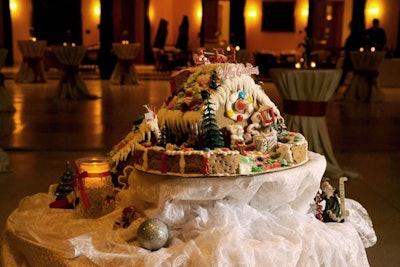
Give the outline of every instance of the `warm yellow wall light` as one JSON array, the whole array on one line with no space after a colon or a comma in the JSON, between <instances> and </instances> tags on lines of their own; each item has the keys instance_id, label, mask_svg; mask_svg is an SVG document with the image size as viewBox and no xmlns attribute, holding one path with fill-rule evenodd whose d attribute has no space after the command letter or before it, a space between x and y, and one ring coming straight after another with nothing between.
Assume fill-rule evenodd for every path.
<instances>
[{"instance_id":1,"label":"warm yellow wall light","mask_svg":"<svg viewBox=\"0 0 400 267\"><path fill-rule=\"evenodd\" d=\"M18 5L17 5L16 1L12 0L9 2L9 7L11 12L13 12L17 10L18 9Z\"/></svg>"},{"instance_id":2,"label":"warm yellow wall light","mask_svg":"<svg viewBox=\"0 0 400 267\"><path fill-rule=\"evenodd\" d=\"M366 5L366 14L367 18L366 19L370 20L373 18L378 18L382 16L382 5L381 1L376 0L374 1L368 1Z\"/></svg>"},{"instance_id":3,"label":"warm yellow wall light","mask_svg":"<svg viewBox=\"0 0 400 267\"><path fill-rule=\"evenodd\" d=\"M256 22L259 15L258 10L259 10L258 6L254 3L249 3L249 4L246 8L245 15L246 13L246 18L250 21L254 23Z\"/></svg>"},{"instance_id":4,"label":"warm yellow wall light","mask_svg":"<svg viewBox=\"0 0 400 267\"><path fill-rule=\"evenodd\" d=\"M307 18L309 14L308 6L307 8L303 8L301 11L301 13L302 17Z\"/></svg>"},{"instance_id":5,"label":"warm yellow wall light","mask_svg":"<svg viewBox=\"0 0 400 267\"><path fill-rule=\"evenodd\" d=\"M154 15L154 9L152 5L150 5L148 11L148 16L150 21L153 21Z\"/></svg>"},{"instance_id":6,"label":"warm yellow wall light","mask_svg":"<svg viewBox=\"0 0 400 267\"><path fill-rule=\"evenodd\" d=\"M101 13L101 11L100 4L95 4L97 5L94 5L93 9L93 13L95 16L96 17L100 17Z\"/></svg>"},{"instance_id":7,"label":"warm yellow wall light","mask_svg":"<svg viewBox=\"0 0 400 267\"><path fill-rule=\"evenodd\" d=\"M379 7L377 6L373 6L371 7L367 10L368 14L372 17L379 17L380 11Z\"/></svg>"},{"instance_id":8,"label":"warm yellow wall light","mask_svg":"<svg viewBox=\"0 0 400 267\"><path fill-rule=\"evenodd\" d=\"M257 17L257 10L253 9L249 10L247 14L248 14L249 18L253 18L253 19Z\"/></svg>"},{"instance_id":9,"label":"warm yellow wall light","mask_svg":"<svg viewBox=\"0 0 400 267\"><path fill-rule=\"evenodd\" d=\"M200 8L197 8L196 13L197 18L202 18L202 8L198 7Z\"/></svg>"}]
</instances>

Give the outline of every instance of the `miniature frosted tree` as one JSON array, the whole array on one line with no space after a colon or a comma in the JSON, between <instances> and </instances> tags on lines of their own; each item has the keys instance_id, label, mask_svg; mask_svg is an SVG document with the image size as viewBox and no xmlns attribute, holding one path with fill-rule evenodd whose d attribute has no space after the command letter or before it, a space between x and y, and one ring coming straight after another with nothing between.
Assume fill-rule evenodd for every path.
<instances>
[{"instance_id":1,"label":"miniature frosted tree","mask_svg":"<svg viewBox=\"0 0 400 267\"><path fill-rule=\"evenodd\" d=\"M167 127L165 126L161 129L160 133L160 137L158 141L158 145L161 146L165 147L167 143Z\"/></svg>"},{"instance_id":2,"label":"miniature frosted tree","mask_svg":"<svg viewBox=\"0 0 400 267\"><path fill-rule=\"evenodd\" d=\"M220 148L224 147L224 142L215 117L215 111L212 106L212 104L209 100L209 94L203 94L203 92L202 91L202 96L206 99L205 102L205 107L203 111L203 120L201 125L203 132L203 138L205 145L205 147L207 147L211 149Z\"/></svg>"},{"instance_id":3,"label":"miniature frosted tree","mask_svg":"<svg viewBox=\"0 0 400 267\"><path fill-rule=\"evenodd\" d=\"M215 90L221 85L218 82L218 77L216 72L214 71L213 71L210 78L210 82L209 87L214 90Z\"/></svg>"},{"instance_id":4,"label":"miniature frosted tree","mask_svg":"<svg viewBox=\"0 0 400 267\"><path fill-rule=\"evenodd\" d=\"M73 185L73 180L75 177L74 173L70 165L69 161L67 161L65 170L60 178L60 182L55 190L56 200L59 200L65 198L68 194L74 190Z\"/></svg>"}]
</instances>

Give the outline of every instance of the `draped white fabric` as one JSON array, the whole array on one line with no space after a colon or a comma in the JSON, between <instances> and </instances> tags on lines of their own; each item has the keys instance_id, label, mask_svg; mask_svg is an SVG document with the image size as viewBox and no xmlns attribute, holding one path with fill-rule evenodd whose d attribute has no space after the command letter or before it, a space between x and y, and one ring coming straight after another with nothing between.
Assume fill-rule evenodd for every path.
<instances>
[{"instance_id":1,"label":"draped white fabric","mask_svg":"<svg viewBox=\"0 0 400 267\"><path fill-rule=\"evenodd\" d=\"M140 48L140 43L125 44L119 43L113 43L113 53L117 56L118 60L110 78L110 82L113 84L120 84L125 85L134 84L134 85L138 84L134 62L136 58Z\"/></svg>"},{"instance_id":2,"label":"draped white fabric","mask_svg":"<svg viewBox=\"0 0 400 267\"><path fill-rule=\"evenodd\" d=\"M54 198L51 194L38 194L24 198L17 209L9 217L2 246L2 261L5 266L47 266L83 266L209 266L369 266L364 248L375 244L376 236L367 212L357 201L346 199L346 208L350 211L350 215L344 223L323 223L317 220L314 215L313 200L325 167L325 161L322 156L310 152L310 160L307 164L288 170L247 177L203 178L168 178L149 175L134 171L129 178L130 187L117 194L118 208L113 212L96 220L77 218L74 210L47 209L48 205ZM140 247L135 238L138 227L146 218L137 219L126 229L112 230L113 223L120 215L122 208L132 204L149 217L159 218L167 224L170 232L170 240L165 247L152 252Z\"/></svg>"},{"instance_id":3,"label":"draped white fabric","mask_svg":"<svg viewBox=\"0 0 400 267\"><path fill-rule=\"evenodd\" d=\"M379 75L378 70L381 63L385 56L386 52L381 51L377 52L371 52L367 51L365 52L351 51L350 56L354 69L354 74L352 79L349 85L346 89L344 96L344 101L376 102L383 101L382 94L379 84L378 75Z\"/></svg>"},{"instance_id":4,"label":"draped white fabric","mask_svg":"<svg viewBox=\"0 0 400 267\"><path fill-rule=\"evenodd\" d=\"M57 59L61 64L61 75L60 80L58 84L58 96L62 99L94 99L98 97L90 94L83 79L82 78L79 72L79 65L85 55L87 48L84 46L56 46L52 48Z\"/></svg>"},{"instance_id":5,"label":"draped white fabric","mask_svg":"<svg viewBox=\"0 0 400 267\"><path fill-rule=\"evenodd\" d=\"M82 60L85 55L87 48L84 46L56 46L52 48L54 53L55 53L57 59L61 64L68 65L76 66L80 64Z\"/></svg>"},{"instance_id":6,"label":"draped white fabric","mask_svg":"<svg viewBox=\"0 0 400 267\"><path fill-rule=\"evenodd\" d=\"M39 41L23 40L18 41L18 46L23 57L23 61L18 72L15 77L15 81L19 83L45 82L45 76L44 65L42 59L47 45L47 41L41 40Z\"/></svg>"},{"instance_id":7,"label":"draped white fabric","mask_svg":"<svg viewBox=\"0 0 400 267\"><path fill-rule=\"evenodd\" d=\"M29 57L33 58L38 57L42 57L45 51L47 43L47 41L42 40L38 41L34 41L28 40L24 41L20 40L19 42L18 40L18 46L21 52L24 57Z\"/></svg>"}]
</instances>

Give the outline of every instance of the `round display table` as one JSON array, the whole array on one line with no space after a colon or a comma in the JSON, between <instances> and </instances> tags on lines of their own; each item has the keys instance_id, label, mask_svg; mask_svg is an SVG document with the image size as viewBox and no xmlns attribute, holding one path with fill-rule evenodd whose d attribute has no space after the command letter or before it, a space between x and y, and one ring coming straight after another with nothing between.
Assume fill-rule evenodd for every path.
<instances>
[{"instance_id":1,"label":"round display table","mask_svg":"<svg viewBox=\"0 0 400 267\"><path fill-rule=\"evenodd\" d=\"M127 175L129 184L116 195L117 207L115 211L97 219L85 219L77 217L75 210L52 209L48 208L50 202L54 201L54 194L41 193L23 198L18 207L8 218L1 249L1 259L4 266L41 266L45 263L50 266L254 266L369 266L365 248L375 244L376 236L367 212L358 202L346 198L346 208L350 213L344 223L324 223L316 219L312 204L326 166L325 157L309 151L309 161L304 165L285 170L251 176L232 177L196 178L168 177L147 174L133 170ZM152 252L141 247L135 237L139 226L147 218L158 218L169 227L169 240L166 246ZM114 222L121 216L122 209L133 204L144 217L134 220L128 228L113 229Z\"/></svg>"}]
</instances>

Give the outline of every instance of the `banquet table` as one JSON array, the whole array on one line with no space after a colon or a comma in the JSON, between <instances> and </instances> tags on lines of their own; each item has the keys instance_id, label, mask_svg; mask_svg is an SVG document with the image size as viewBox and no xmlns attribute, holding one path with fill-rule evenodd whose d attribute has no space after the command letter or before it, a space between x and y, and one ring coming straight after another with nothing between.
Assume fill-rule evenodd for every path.
<instances>
[{"instance_id":1,"label":"banquet table","mask_svg":"<svg viewBox=\"0 0 400 267\"><path fill-rule=\"evenodd\" d=\"M352 178L358 178L359 174L351 170L342 168L338 163L334 154L329 136L326 120L326 110L328 102L334 93L340 80L341 74L341 70L333 69L271 69L270 74L283 100L283 109L285 122L287 127L290 131L294 131L302 133L307 138L309 150L319 153L325 156L327 160L327 168L325 173L328 177L335 178L345 176Z\"/></svg>"},{"instance_id":2,"label":"banquet table","mask_svg":"<svg viewBox=\"0 0 400 267\"><path fill-rule=\"evenodd\" d=\"M86 46L56 46L52 48L58 61L60 62L61 66L61 74L60 79L58 85L58 97L62 99L69 99L73 100L86 99L94 99L98 98L97 96L90 94L79 72L79 65L85 55L86 51Z\"/></svg>"},{"instance_id":3,"label":"banquet table","mask_svg":"<svg viewBox=\"0 0 400 267\"><path fill-rule=\"evenodd\" d=\"M136 85L138 84L134 62L136 58L140 48L140 43L125 44L119 43L112 43L114 55L115 54L118 60L110 78L110 82L113 84L129 85L131 84Z\"/></svg>"},{"instance_id":4,"label":"banquet table","mask_svg":"<svg viewBox=\"0 0 400 267\"><path fill-rule=\"evenodd\" d=\"M355 51L350 52L350 56L354 69L353 73L354 73L353 77L349 85L346 89L343 100L347 101L366 102L378 102L382 101L382 93L379 84L378 77L379 73L378 70L381 63L385 56L386 52L381 51L375 52L367 51L361 52Z\"/></svg>"},{"instance_id":5,"label":"banquet table","mask_svg":"<svg viewBox=\"0 0 400 267\"><path fill-rule=\"evenodd\" d=\"M22 199L18 207L8 218L1 248L1 262L6 266L274 266L369 266L365 248L375 245L376 236L368 214L361 204L351 199L346 199L346 208L350 213L343 223L324 223L316 219L313 210L312 204L326 165L325 157L309 151L309 160L306 164L290 169L251 176L200 178L169 177L146 174L133 169L127 173L128 183L116 196L117 208L112 212L97 219L86 219L77 217L75 210L49 209L47 205L55 199L51 188L48 193L39 193ZM158 250L150 251L141 247L136 238L136 233L139 226L147 218L159 218L169 227L169 239L166 245ZM121 214L122 207L135 206L145 217L139 218L132 222L129 227L112 230L114 223Z\"/></svg>"},{"instance_id":6,"label":"banquet table","mask_svg":"<svg viewBox=\"0 0 400 267\"><path fill-rule=\"evenodd\" d=\"M42 59L47 45L47 41L41 40L37 41L27 40L18 40L18 46L23 57L23 61L18 72L16 73L15 81L19 83L42 83L46 82L44 66Z\"/></svg>"}]
</instances>

